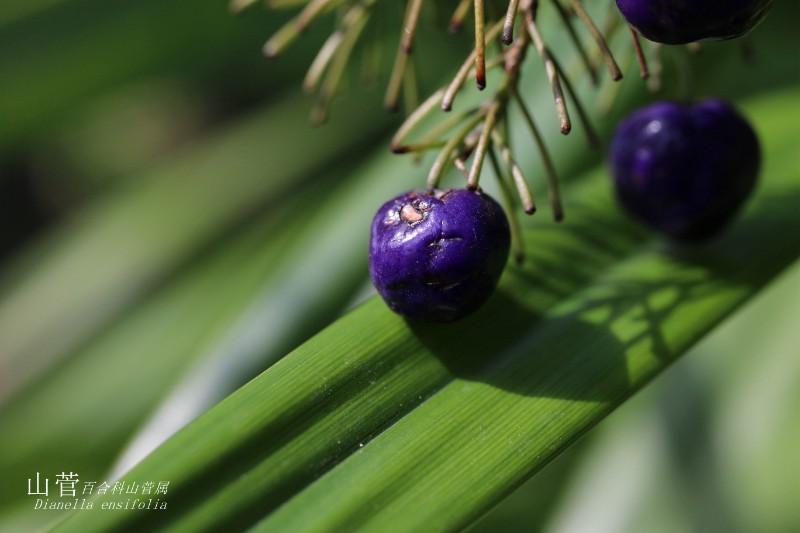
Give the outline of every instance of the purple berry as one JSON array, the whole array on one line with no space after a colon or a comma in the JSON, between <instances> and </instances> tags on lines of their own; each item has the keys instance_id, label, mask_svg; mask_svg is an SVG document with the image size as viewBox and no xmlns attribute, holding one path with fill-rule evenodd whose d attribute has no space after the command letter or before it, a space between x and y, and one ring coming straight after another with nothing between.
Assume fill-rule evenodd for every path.
<instances>
[{"instance_id":1,"label":"purple berry","mask_svg":"<svg viewBox=\"0 0 800 533\"><path fill-rule=\"evenodd\" d=\"M627 21L647 39L664 44L684 44L701 40L715 40L730 39L742 36L752 29L766 14L772 5L772 0L616 0L618 7Z\"/></svg>"},{"instance_id":2,"label":"purple berry","mask_svg":"<svg viewBox=\"0 0 800 533\"><path fill-rule=\"evenodd\" d=\"M445 322L457 320L477 310L495 289L507 261L510 244L508 220L497 202L483 192L463 189L430 192L419 190L402 194L384 204L378 211L373 220L370 247L370 272L374 285L392 310L409 318L428 321Z\"/></svg>"},{"instance_id":3,"label":"purple berry","mask_svg":"<svg viewBox=\"0 0 800 533\"><path fill-rule=\"evenodd\" d=\"M670 102L660 102L638 110L627 117L618 127L610 149L610 163L618 198L628 211L654 228L677 240L700 240L712 236L723 228L736 213L754 188L760 165L760 150L757 137L750 124L728 104L718 99L710 99L689 105Z\"/></svg>"}]
</instances>

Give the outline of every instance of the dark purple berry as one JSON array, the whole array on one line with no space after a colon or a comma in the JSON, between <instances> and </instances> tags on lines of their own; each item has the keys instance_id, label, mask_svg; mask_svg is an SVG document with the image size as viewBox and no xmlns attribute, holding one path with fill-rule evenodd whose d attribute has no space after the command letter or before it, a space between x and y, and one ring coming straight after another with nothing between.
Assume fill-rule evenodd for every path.
<instances>
[{"instance_id":1,"label":"dark purple berry","mask_svg":"<svg viewBox=\"0 0 800 533\"><path fill-rule=\"evenodd\" d=\"M752 29L766 14L772 4L772 0L616 0L619 8L626 20L647 39L664 44L684 44L701 40L719 40L740 37Z\"/></svg>"},{"instance_id":2,"label":"dark purple berry","mask_svg":"<svg viewBox=\"0 0 800 533\"><path fill-rule=\"evenodd\" d=\"M457 320L477 310L495 289L507 260L510 244L509 225L503 210L492 198L482 192L463 189L428 192L420 190L404 193L384 204L378 211L373 220L370 247L370 272L374 285L392 310L409 318L430 321L445 322Z\"/></svg>"},{"instance_id":3,"label":"dark purple berry","mask_svg":"<svg viewBox=\"0 0 800 533\"><path fill-rule=\"evenodd\" d=\"M760 151L757 137L750 124L728 104L718 99L710 99L690 105L671 102L660 102L638 110L627 117L618 127L610 149L610 163L618 198L628 211L654 228L677 240L699 240L712 236L723 228L736 213L754 188L760 165Z\"/></svg>"}]
</instances>

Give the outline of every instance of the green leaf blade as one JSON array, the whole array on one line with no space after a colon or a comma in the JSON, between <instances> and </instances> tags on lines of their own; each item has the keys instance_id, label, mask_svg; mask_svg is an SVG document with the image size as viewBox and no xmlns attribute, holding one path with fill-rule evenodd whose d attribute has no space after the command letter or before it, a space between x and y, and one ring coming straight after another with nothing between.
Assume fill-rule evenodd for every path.
<instances>
[{"instance_id":1,"label":"green leaf blade","mask_svg":"<svg viewBox=\"0 0 800 533\"><path fill-rule=\"evenodd\" d=\"M140 530L144 524L180 531L253 525L256 531L315 531L346 530L451 531L469 524L608 414L791 263L800 255L800 245L793 231L800 202L798 143L784 115L800 108L800 94L794 92L762 100L750 108L765 142L767 163L759 194L740 221L722 238L701 248L676 247L655 239L622 216L614 205L607 182L597 173L567 194L577 203L556 237L546 238L551 224L541 219L531 222L527 235L542 237L529 264L506 274L498 294L476 315L456 324L440 326L407 324L374 299L328 328L177 435L125 477L170 479L176 508L163 516L105 513L74 514L59 531Z\"/></svg>"}]
</instances>

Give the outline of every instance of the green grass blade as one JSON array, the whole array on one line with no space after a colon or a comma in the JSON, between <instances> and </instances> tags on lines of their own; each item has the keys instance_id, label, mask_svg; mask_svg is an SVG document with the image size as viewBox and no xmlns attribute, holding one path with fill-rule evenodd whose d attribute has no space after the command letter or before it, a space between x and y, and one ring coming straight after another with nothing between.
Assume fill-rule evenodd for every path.
<instances>
[{"instance_id":1,"label":"green grass blade","mask_svg":"<svg viewBox=\"0 0 800 533\"><path fill-rule=\"evenodd\" d=\"M127 468L189 420L265 368L270 362L314 333L339 313L366 276L363 244L371 213L365 210L342 209L342 205L377 203L394 190L394 181L374 180L375 164L357 171L345 165L336 165L317 175L315 182L282 196L252 222L238 227L222 243L198 257L191 267L125 314L91 342L0 411L0 434L13 436L0 444L0 469L9 478L19 481L0 488L1 512L26 498L13 488L25 480L32 465L46 472L67 464L87 477L113 476L111 465L144 417L155 411L144 430L138 433L116 468ZM49 518L25 507L35 521ZM70 399L56 407L51 404L54 397ZM342 234L360 236L341 243ZM319 245L320 240L336 249Z\"/></svg>"},{"instance_id":2,"label":"green grass blade","mask_svg":"<svg viewBox=\"0 0 800 533\"><path fill-rule=\"evenodd\" d=\"M449 531L465 526L501 499L658 373L798 257L800 245L793 230L800 201L800 148L792 119L800 110L800 93L772 94L747 108L763 138L766 164L758 196L727 235L705 247L690 249L668 246L620 215L601 171L569 190L568 220L558 228L541 216L531 222L526 234L533 245L530 263L507 273L496 296L476 316L446 327L405 323L374 299L336 322L168 441L123 478L129 481L170 480L169 512L76 512L57 531L136 531L161 527L176 532L254 527L258 531L330 531L334 530ZM96 506L119 498L107 495L96 500Z\"/></svg>"}]
</instances>

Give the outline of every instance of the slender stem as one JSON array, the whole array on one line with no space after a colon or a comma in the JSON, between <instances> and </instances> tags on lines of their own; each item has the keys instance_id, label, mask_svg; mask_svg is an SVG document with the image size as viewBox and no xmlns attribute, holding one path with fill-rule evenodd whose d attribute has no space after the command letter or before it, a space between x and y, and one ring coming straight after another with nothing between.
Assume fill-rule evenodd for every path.
<instances>
[{"instance_id":1,"label":"slender stem","mask_svg":"<svg viewBox=\"0 0 800 533\"><path fill-rule=\"evenodd\" d=\"M453 162L458 171L463 175L465 179L468 179L468 171L465 164L465 156L460 156L455 158Z\"/></svg>"},{"instance_id":2,"label":"slender stem","mask_svg":"<svg viewBox=\"0 0 800 533\"><path fill-rule=\"evenodd\" d=\"M526 15L526 27L534 45L545 66L547 76L553 92L556 108L560 123L560 130L562 134L568 134L571 129L571 123L557 69L550 53L544 44L543 40L531 12L527 10Z\"/></svg>"},{"instance_id":3,"label":"slender stem","mask_svg":"<svg viewBox=\"0 0 800 533\"><path fill-rule=\"evenodd\" d=\"M503 27L502 40L503 44L510 45L513 41L513 29L519 5L519 0L510 0L508 6Z\"/></svg>"},{"instance_id":4,"label":"slender stem","mask_svg":"<svg viewBox=\"0 0 800 533\"><path fill-rule=\"evenodd\" d=\"M436 187L443 174L447 164L456 148L464 139L481 121L483 117L480 115L475 115L468 120L454 135L450 137L444 147L439 153L430 170L427 181L428 187L432 189Z\"/></svg>"},{"instance_id":5,"label":"slender stem","mask_svg":"<svg viewBox=\"0 0 800 533\"><path fill-rule=\"evenodd\" d=\"M341 3L343 0L311 0L300 13L300 14L282 27L266 42L263 48L263 52L266 57L275 57L288 47L308 26L317 16Z\"/></svg>"},{"instance_id":6,"label":"slender stem","mask_svg":"<svg viewBox=\"0 0 800 533\"><path fill-rule=\"evenodd\" d=\"M401 48L409 55L412 51L416 32L421 11L422 0L410 0L407 11L403 35L401 41Z\"/></svg>"},{"instance_id":7,"label":"slender stem","mask_svg":"<svg viewBox=\"0 0 800 533\"><path fill-rule=\"evenodd\" d=\"M433 94L412 112L396 132L391 141L390 146L393 151L397 151L408 136L419 124L427 115L435 109L445 90L441 89Z\"/></svg>"},{"instance_id":8,"label":"slender stem","mask_svg":"<svg viewBox=\"0 0 800 533\"><path fill-rule=\"evenodd\" d=\"M403 32L388 85L384 101L384 107L389 110L394 111L397 109L399 96L405 77L406 68L408 61L408 57L412 52L415 34L417 29L422 5L422 0L410 0L407 6Z\"/></svg>"},{"instance_id":9,"label":"slender stem","mask_svg":"<svg viewBox=\"0 0 800 533\"><path fill-rule=\"evenodd\" d=\"M489 141L491 133L494 128L501 106L500 100L495 98L487 113L475 152L472 166L468 177L467 188L471 190L477 189L481 171L486 154L489 147Z\"/></svg>"},{"instance_id":10,"label":"slender stem","mask_svg":"<svg viewBox=\"0 0 800 533\"><path fill-rule=\"evenodd\" d=\"M521 66L530 42L528 34L524 33L504 55L505 63L505 74L500 83L497 91L490 101L484 122L481 129L474 152L474 156L467 183L467 188L471 190L477 189L479 180L485 157L490 148L490 140L496 124L505 116L509 94L518 84Z\"/></svg>"},{"instance_id":11,"label":"slender stem","mask_svg":"<svg viewBox=\"0 0 800 533\"><path fill-rule=\"evenodd\" d=\"M416 109L419 104L419 97L416 73L413 56L409 56L409 65L405 72L405 75L403 79L403 91L405 110L411 110Z\"/></svg>"},{"instance_id":12,"label":"slender stem","mask_svg":"<svg viewBox=\"0 0 800 533\"><path fill-rule=\"evenodd\" d=\"M390 111L396 111L398 107L398 102L399 96L403 83L404 75L409 55L404 51L401 45L397 51L393 68L389 80L384 100L384 108Z\"/></svg>"},{"instance_id":13,"label":"slender stem","mask_svg":"<svg viewBox=\"0 0 800 533\"><path fill-rule=\"evenodd\" d=\"M449 131L464 120L467 117L477 112L477 108L469 111L449 116L449 118L439 123L427 132L423 137L418 144L424 144L437 142L438 137Z\"/></svg>"},{"instance_id":14,"label":"slender stem","mask_svg":"<svg viewBox=\"0 0 800 533\"><path fill-rule=\"evenodd\" d=\"M472 69L473 64L476 60L476 52L473 48L473 50L459 69L456 75L447 88L442 98L441 107L443 111L450 111L457 93L463 85ZM502 20L493 25L486 34L486 40L491 40L495 38L502 28Z\"/></svg>"},{"instance_id":15,"label":"slender stem","mask_svg":"<svg viewBox=\"0 0 800 533\"><path fill-rule=\"evenodd\" d=\"M373 4L375 0L363 0L362 2L352 7L345 15L343 19L344 32L341 42L334 52L326 75L319 92L318 101L312 112L312 123L321 124L326 120L329 105L336 93L342 78L354 46L367 23L371 12L368 8Z\"/></svg>"},{"instance_id":16,"label":"slender stem","mask_svg":"<svg viewBox=\"0 0 800 533\"><path fill-rule=\"evenodd\" d=\"M346 31L341 28L330 35L318 52L307 72L302 85L305 92L310 93L315 91L320 80L336 51L343 41Z\"/></svg>"},{"instance_id":17,"label":"slender stem","mask_svg":"<svg viewBox=\"0 0 800 533\"><path fill-rule=\"evenodd\" d=\"M542 136L530 112L517 92L513 90L512 95L515 101L522 112L523 117L531 132L542 160L544 166L548 184L549 199L553 210L553 216L556 221L561 221L563 218L563 210L555 167L545 144Z\"/></svg>"},{"instance_id":18,"label":"slender stem","mask_svg":"<svg viewBox=\"0 0 800 533\"><path fill-rule=\"evenodd\" d=\"M607 42L611 42L619 30L624 24L624 19L617 13L610 11L603 22L601 32ZM590 53L590 60L595 70L599 71L604 60L603 52L600 48L594 47Z\"/></svg>"},{"instance_id":19,"label":"slender stem","mask_svg":"<svg viewBox=\"0 0 800 533\"><path fill-rule=\"evenodd\" d=\"M488 71L500 65L504 64L505 60L506 59L502 56L497 56L487 61L486 65L487 71Z\"/></svg>"},{"instance_id":20,"label":"slender stem","mask_svg":"<svg viewBox=\"0 0 800 533\"><path fill-rule=\"evenodd\" d=\"M308 27L320 14L329 10L343 3L343 0L310 0L305 7L299 14L295 22L299 31L305 31Z\"/></svg>"},{"instance_id":21,"label":"slender stem","mask_svg":"<svg viewBox=\"0 0 800 533\"><path fill-rule=\"evenodd\" d=\"M481 125L474 128L464 139L462 148L461 149L459 157L464 160L470 157L475 150L477 146L483 130Z\"/></svg>"},{"instance_id":22,"label":"slender stem","mask_svg":"<svg viewBox=\"0 0 800 533\"><path fill-rule=\"evenodd\" d=\"M597 70L591 62L586 49L578 35L569 14L559 0L554 0L553 3L566 29L568 34L576 49L581 60L589 74L592 84L597 87L599 80Z\"/></svg>"},{"instance_id":23,"label":"slender stem","mask_svg":"<svg viewBox=\"0 0 800 533\"><path fill-rule=\"evenodd\" d=\"M572 83L565 74L558 60L552 58L554 64L561 78L564 82L564 85L572 100L577 111L578 117L587 138L587 142L590 148L597 149L600 145L600 140L590 120L585 108L577 94ZM615 86L619 86L617 83Z\"/></svg>"},{"instance_id":24,"label":"slender stem","mask_svg":"<svg viewBox=\"0 0 800 533\"><path fill-rule=\"evenodd\" d=\"M361 20L366 16L368 7L373 4L376 0L366 0L352 7L345 14L338 28L328 38L322 46L310 66L303 82L303 90L309 93L314 92L322 76L333 58L346 39L352 40L354 44L364 27L365 20ZM318 4L332 5L340 0L323 0ZM301 13L295 21L295 25L299 27L299 19L303 14ZM270 45L268 41L264 50ZM354 26L357 30L353 32ZM306 8L310 7L311 3Z\"/></svg>"},{"instance_id":25,"label":"slender stem","mask_svg":"<svg viewBox=\"0 0 800 533\"><path fill-rule=\"evenodd\" d=\"M271 58L277 56L284 50L299 36L299 32L295 23L292 21L283 26L269 38L262 48L262 52L267 58Z\"/></svg>"},{"instance_id":26,"label":"slender stem","mask_svg":"<svg viewBox=\"0 0 800 533\"><path fill-rule=\"evenodd\" d=\"M602 53L612 78L615 82L622 78L622 73L613 56L602 34L598 29L588 14L584 9L579 0L571 0L571 4L575 12L581 19L598 46Z\"/></svg>"},{"instance_id":27,"label":"slender stem","mask_svg":"<svg viewBox=\"0 0 800 533\"><path fill-rule=\"evenodd\" d=\"M630 26L628 26L633 40L637 58L639 65L642 79L647 79L649 75L646 59L642 50L640 41L638 33Z\"/></svg>"},{"instance_id":28,"label":"slender stem","mask_svg":"<svg viewBox=\"0 0 800 533\"><path fill-rule=\"evenodd\" d=\"M502 135L496 129L492 134L493 141L496 147L500 149L505 166L513 180L524 209L527 215L533 215L536 211L536 204L533 196L527 184L527 182L520 168L512 156L511 151Z\"/></svg>"},{"instance_id":29,"label":"slender stem","mask_svg":"<svg viewBox=\"0 0 800 533\"><path fill-rule=\"evenodd\" d=\"M238 14L259 2L259 0L229 0L229 11L234 14Z\"/></svg>"},{"instance_id":30,"label":"slender stem","mask_svg":"<svg viewBox=\"0 0 800 533\"><path fill-rule=\"evenodd\" d=\"M476 82L478 89L483 90L486 86L486 67L485 63L486 45L484 11L484 5L483 0L474 0L475 34L475 68Z\"/></svg>"},{"instance_id":31,"label":"slender stem","mask_svg":"<svg viewBox=\"0 0 800 533\"><path fill-rule=\"evenodd\" d=\"M451 82L443 94L441 104L441 109L447 112L451 110L456 94L463 85L474 62L475 51L473 51L459 69Z\"/></svg>"},{"instance_id":32,"label":"slender stem","mask_svg":"<svg viewBox=\"0 0 800 533\"><path fill-rule=\"evenodd\" d=\"M424 141L424 140L418 143L406 144L398 147L392 150L394 154L417 153L445 146L446 141L442 140L438 140Z\"/></svg>"},{"instance_id":33,"label":"slender stem","mask_svg":"<svg viewBox=\"0 0 800 533\"><path fill-rule=\"evenodd\" d=\"M370 37L369 35L370 42L361 47L361 62L360 74L361 82L364 86L369 87L377 85L381 78L383 54L383 49L381 35L384 33L380 27L380 23L377 21L369 25Z\"/></svg>"},{"instance_id":34,"label":"slender stem","mask_svg":"<svg viewBox=\"0 0 800 533\"><path fill-rule=\"evenodd\" d=\"M461 0L450 19L449 30L454 33L460 31L467 14L472 3L472 0Z\"/></svg>"},{"instance_id":35,"label":"slender stem","mask_svg":"<svg viewBox=\"0 0 800 533\"><path fill-rule=\"evenodd\" d=\"M521 237L521 230L519 220L516 214L515 203L507 180L505 179L494 150L489 150L489 158L499 185L509 220L509 227L511 238L512 251L516 264L521 265L524 261L525 257L524 248L524 244Z\"/></svg>"}]
</instances>

